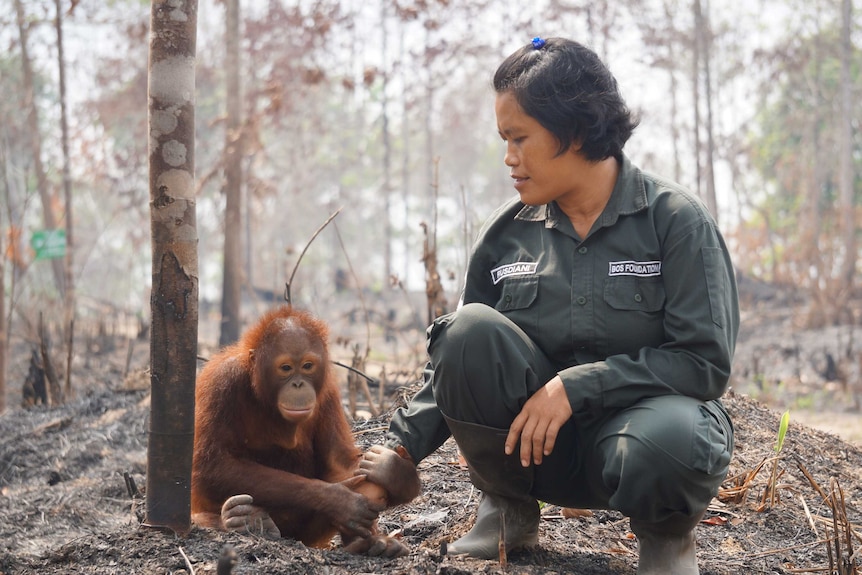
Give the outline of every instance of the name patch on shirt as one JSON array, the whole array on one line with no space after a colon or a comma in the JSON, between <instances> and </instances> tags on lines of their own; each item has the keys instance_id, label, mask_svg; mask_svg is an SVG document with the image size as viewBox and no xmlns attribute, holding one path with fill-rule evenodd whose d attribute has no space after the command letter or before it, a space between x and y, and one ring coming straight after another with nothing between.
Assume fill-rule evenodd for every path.
<instances>
[{"instance_id":1,"label":"name patch on shirt","mask_svg":"<svg viewBox=\"0 0 862 575\"><path fill-rule=\"evenodd\" d=\"M661 275L661 261L649 261L645 262L627 261L619 261L617 262L609 262L609 276L635 276L644 277L657 276Z\"/></svg>"},{"instance_id":2,"label":"name patch on shirt","mask_svg":"<svg viewBox=\"0 0 862 575\"><path fill-rule=\"evenodd\" d=\"M527 275L532 275L536 274L538 264L534 262L516 262L518 263L507 264L496 268L490 271L494 285L498 284L499 282L508 277Z\"/></svg>"}]
</instances>

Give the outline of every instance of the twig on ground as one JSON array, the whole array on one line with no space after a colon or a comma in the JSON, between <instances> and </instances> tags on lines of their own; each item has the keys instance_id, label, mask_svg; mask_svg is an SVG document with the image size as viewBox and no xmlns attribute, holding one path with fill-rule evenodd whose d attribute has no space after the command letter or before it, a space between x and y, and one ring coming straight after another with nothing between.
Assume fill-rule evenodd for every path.
<instances>
[{"instance_id":1,"label":"twig on ground","mask_svg":"<svg viewBox=\"0 0 862 575\"><path fill-rule=\"evenodd\" d=\"M195 575L195 571L188 557L181 546L178 547L180 553L182 556L189 570L190 574L191 575Z\"/></svg>"},{"instance_id":2,"label":"twig on ground","mask_svg":"<svg viewBox=\"0 0 862 575\"><path fill-rule=\"evenodd\" d=\"M472 498L475 488L471 481L470 488L470 490L464 504L464 509L466 510Z\"/></svg>"},{"instance_id":3,"label":"twig on ground","mask_svg":"<svg viewBox=\"0 0 862 575\"><path fill-rule=\"evenodd\" d=\"M818 538L820 537L819 533L817 529L809 508L805 499L803 495L799 495L804 511L805 515L808 521L810 526Z\"/></svg>"},{"instance_id":4,"label":"twig on ground","mask_svg":"<svg viewBox=\"0 0 862 575\"><path fill-rule=\"evenodd\" d=\"M827 537L812 542L804 543L792 546L776 548L746 556L749 559L761 558L767 556L805 548L812 547L833 541L831 537Z\"/></svg>"},{"instance_id":5,"label":"twig on ground","mask_svg":"<svg viewBox=\"0 0 862 575\"><path fill-rule=\"evenodd\" d=\"M506 536L505 525L505 511L501 511L498 545L498 553L500 565L502 570L506 570L507 564Z\"/></svg>"},{"instance_id":6,"label":"twig on ground","mask_svg":"<svg viewBox=\"0 0 862 575\"><path fill-rule=\"evenodd\" d=\"M366 429L357 430L353 432L354 437L371 433L384 432L388 430L388 426L379 426L375 427Z\"/></svg>"},{"instance_id":7,"label":"twig on ground","mask_svg":"<svg viewBox=\"0 0 862 575\"><path fill-rule=\"evenodd\" d=\"M804 464L800 460L798 456L793 457L797 466L809 482L812 487L821 497L824 503L829 504L829 496L808 471Z\"/></svg>"},{"instance_id":8,"label":"twig on ground","mask_svg":"<svg viewBox=\"0 0 862 575\"><path fill-rule=\"evenodd\" d=\"M754 469L736 475L730 478L726 479L725 483L730 483L733 487L724 488L720 489L717 497L721 502L741 504L745 501L752 482L768 459L764 458Z\"/></svg>"}]
</instances>

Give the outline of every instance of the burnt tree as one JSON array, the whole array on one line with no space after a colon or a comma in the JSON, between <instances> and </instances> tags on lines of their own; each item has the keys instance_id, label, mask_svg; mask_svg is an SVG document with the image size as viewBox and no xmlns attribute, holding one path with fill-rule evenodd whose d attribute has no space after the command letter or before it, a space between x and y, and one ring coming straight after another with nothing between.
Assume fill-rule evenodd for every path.
<instances>
[{"instance_id":1,"label":"burnt tree","mask_svg":"<svg viewBox=\"0 0 862 575\"><path fill-rule=\"evenodd\" d=\"M151 342L151 411L148 447L146 504L146 524L183 533L190 531L192 453L193 447L198 315L198 239L196 225L194 173L194 112L197 0L153 0L151 12L148 97L149 101L149 177L152 245Z\"/></svg>"}]
</instances>

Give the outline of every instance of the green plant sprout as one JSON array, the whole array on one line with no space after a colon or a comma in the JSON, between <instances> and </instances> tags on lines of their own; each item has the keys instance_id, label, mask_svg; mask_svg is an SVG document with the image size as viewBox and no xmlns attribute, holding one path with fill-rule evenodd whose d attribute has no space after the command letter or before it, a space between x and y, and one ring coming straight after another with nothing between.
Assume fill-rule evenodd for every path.
<instances>
[{"instance_id":1,"label":"green plant sprout","mask_svg":"<svg viewBox=\"0 0 862 575\"><path fill-rule=\"evenodd\" d=\"M778 473L778 463L782 459L781 452L789 425L790 411L786 410L782 415L780 420L778 434L776 443L773 448L777 455L772 460L772 468L769 481L764 491L759 510L765 510L774 507L778 499L777 487Z\"/></svg>"},{"instance_id":2,"label":"green plant sprout","mask_svg":"<svg viewBox=\"0 0 862 575\"><path fill-rule=\"evenodd\" d=\"M789 424L790 414L790 410L786 410L782 415L780 421L776 445L774 447L775 453L780 453L784 443L785 438Z\"/></svg>"}]
</instances>

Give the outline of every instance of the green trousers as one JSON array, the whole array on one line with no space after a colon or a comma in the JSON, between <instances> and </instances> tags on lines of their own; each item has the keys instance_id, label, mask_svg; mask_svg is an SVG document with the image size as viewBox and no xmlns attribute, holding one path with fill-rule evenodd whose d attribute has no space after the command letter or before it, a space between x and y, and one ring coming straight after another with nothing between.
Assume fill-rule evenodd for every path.
<instances>
[{"instance_id":1,"label":"green trousers","mask_svg":"<svg viewBox=\"0 0 862 575\"><path fill-rule=\"evenodd\" d=\"M529 494L542 501L562 506L591 509L613 509L639 521L658 522L673 516L694 517L704 511L726 476L733 447L733 426L720 401L701 401L677 394L641 399L625 409L590 417L572 418L561 428L553 452L534 468ZM434 372L431 387L438 408L447 418L487 428L489 440L498 442L529 397L565 366L555 366L520 328L494 309L483 305L467 304L457 312L439 319L429 330L428 352ZM519 465L517 448L506 465ZM507 458L500 447L500 458Z\"/></svg>"}]
</instances>

